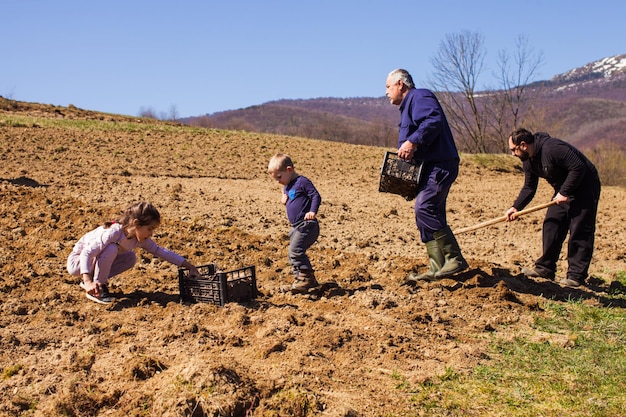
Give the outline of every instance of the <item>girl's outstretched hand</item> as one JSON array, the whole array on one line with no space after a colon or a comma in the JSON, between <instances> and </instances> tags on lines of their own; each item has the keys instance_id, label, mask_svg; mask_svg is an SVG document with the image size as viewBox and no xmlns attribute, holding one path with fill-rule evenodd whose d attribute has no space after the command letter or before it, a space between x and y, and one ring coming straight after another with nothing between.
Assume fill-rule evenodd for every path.
<instances>
[{"instance_id":1,"label":"girl's outstretched hand","mask_svg":"<svg viewBox=\"0 0 626 417\"><path fill-rule=\"evenodd\" d=\"M189 271L189 276L192 277L199 277L200 275L199 271L197 269L194 265L187 261L184 261L181 266L188 269Z\"/></svg>"}]
</instances>

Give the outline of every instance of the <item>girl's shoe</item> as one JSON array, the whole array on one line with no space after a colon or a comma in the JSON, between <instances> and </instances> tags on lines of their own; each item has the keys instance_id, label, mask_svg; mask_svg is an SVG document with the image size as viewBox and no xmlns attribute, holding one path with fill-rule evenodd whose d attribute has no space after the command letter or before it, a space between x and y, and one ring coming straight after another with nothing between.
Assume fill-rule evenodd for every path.
<instances>
[{"instance_id":1,"label":"girl's shoe","mask_svg":"<svg viewBox=\"0 0 626 417\"><path fill-rule=\"evenodd\" d=\"M104 293L99 296L96 296L89 293L86 293L86 297L90 300L101 304L109 304L113 302L114 298L109 295L107 292L106 296Z\"/></svg>"},{"instance_id":2,"label":"girl's shoe","mask_svg":"<svg viewBox=\"0 0 626 417\"><path fill-rule=\"evenodd\" d=\"M110 294L106 285L100 285L100 292L99 297L86 292L86 297L90 300L98 303L105 304L110 304L115 298ZM85 289L85 284L81 281L79 285L81 288Z\"/></svg>"}]
</instances>

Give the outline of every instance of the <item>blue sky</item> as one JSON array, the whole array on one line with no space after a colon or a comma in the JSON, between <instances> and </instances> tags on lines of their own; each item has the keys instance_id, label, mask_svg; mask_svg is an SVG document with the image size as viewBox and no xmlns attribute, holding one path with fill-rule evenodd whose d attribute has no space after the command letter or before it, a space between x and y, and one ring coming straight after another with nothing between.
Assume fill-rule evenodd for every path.
<instances>
[{"instance_id":1,"label":"blue sky","mask_svg":"<svg viewBox=\"0 0 626 417\"><path fill-rule=\"evenodd\" d=\"M487 56L480 85L494 84L490 76L500 49L515 53L515 40L522 34L534 50L543 54L544 64L539 70L537 79L548 79L555 75L605 57L626 53L625 2L528 0L524 2L484 1L395 2L386 0L219 0L178 1L112 0L105 1L65 0L0 0L0 37L2 44L0 71L0 95L17 100L65 106L72 104L80 108L118 114L137 115L144 108L160 114L170 113L173 108L180 117L193 116L246 107L279 99L303 99L321 97L379 97L384 95L384 82L389 71L399 67L409 69L418 85L425 85L432 73L432 59L446 35L468 31L480 33L484 39Z\"/></svg>"}]
</instances>

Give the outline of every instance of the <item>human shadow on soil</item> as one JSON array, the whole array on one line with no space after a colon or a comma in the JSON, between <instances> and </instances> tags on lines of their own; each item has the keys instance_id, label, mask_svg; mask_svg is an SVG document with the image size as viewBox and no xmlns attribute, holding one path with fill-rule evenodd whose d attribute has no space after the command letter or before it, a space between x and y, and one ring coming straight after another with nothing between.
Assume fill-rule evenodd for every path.
<instances>
[{"instance_id":1,"label":"human shadow on soil","mask_svg":"<svg viewBox=\"0 0 626 417\"><path fill-rule=\"evenodd\" d=\"M21 177L13 179L0 178L0 182L8 182L14 185L31 187L32 188L37 188L41 187L46 188L50 186L46 184L42 184L35 180L27 177L21 176Z\"/></svg>"},{"instance_id":2,"label":"human shadow on soil","mask_svg":"<svg viewBox=\"0 0 626 417\"><path fill-rule=\"evenodd\" d=\"M308 289L306 292L300 293L291 293L291 291L287 289L279 289L275 291L278 293L290 294L295 297L302 297L312 301L317 301L323 298L327 299L337 297L348 297L353 295L356 293L364 291L373 290L379 291L383 290L383 286L379 284L363 285L356 288L347 288L341 287L337 282L332 281L322 282L316 287ZM269 291L268 297L272 297L273 291Z\"/></svg>"},{"instance_id":3,"label":"human shadow on soil","mask_svg":"<svg viewBox=\"0 0 626 417\"><path fill-rule=\"evenodd\" d=\"M147 292L139 290L132 291L134 292L124 294L113 292L111 293L116 297L117 301L111 308L112 311L119 311L128 308L132 308L152 304L156 304L162 307L166 307L169 303L181 303L187 305L195 304L191 302L182 301L180 295L176 293L154 292ZM261 309L263 304L260 300L264 298L264 293L259 292L257 297L259 298L240 302L236 301L230 301L229 303L236 303L255 309Z\"/></svg>"},{"instance_id":4,"label":"human shadow on soil","mask_svg":"<svg viewBox=\"0 0 626 417\"><path fill-rule=\"evenodd\" d=\"M176 303L180 302L180 296L176 294L160 292L146 292L139 290L138 290L125 294L111 293L116 297L117 301L110 310L118 311L129 308L151 304L157 304L164 307L173 302Z\"/></svg>"},{"instance_id":5,"label":"human shadow on soil","mask_svg":"<svg viewBox=\"0 0 626 417\"><path fill-rule=\"evenodd\" d=\"M559 285L557 282L549 280L533 280L521 274L504 276L508 287L515 291L519 290L510 287L517 282L526 282L523 286L523 290L519 291L553 300L565 302L576 300L595 300L604 307L613 307L626 308L626 299L624 296L623 286L617 282L610 285L599 279L591 277L586 282L586 284L578 287L568 287ZM612 290L611 287L616 288L615 283L622 287L621 296L619 290Z\"/></svg>"},{"instance_id":6,"label":"human shadow on soil","mask_svg":"<svg viewBox=\"0 0 626 417\"><path fill-rule=\"evenodd\" d=\"M520 273L514 273L508 268L492 268L491 274L480 268L475 268L456 275L441 285L450 291L457 291L463 288L484 287L497 287L501 282L512 292L528 294L551 300L566 302L576 300L595 300L604 307L613 307L626 308L626 286L616 281L608 285L603 281L597 278L589 278L584 286L576 287L564 287L553 281L545 279L533 280Z\"/></svg>"},{"instance_id":7,"label":"human shadow on soil","mask_svg":"<svg viewBox=\"0 0 626 417\"><path fill-rule=\"evenodd\" d=\"M319 287L315 288L311 291L312 299L315 300L322 298L320 297L331 298L336 297L351 296L358 292L370 290L377 290L379 291L383 289L382 285L378 284L365 285L354 288L349 289L341 287L338 283L334 282L324 282L326 283L321 283Z\"/></svg>"},{"instance_id":8,"label":"human shadow on soil","mask_svg":"<svg viewBox=\"0 0 626 417\"><path fill-rule=\"evenodd\" d=\"M489 273L479 268L475 268L439 282L441 286L449 291L456 291L478 287L485 288L503 287L510 291L503 295L509 301L521 303L514 294L519 293L532 295L546 299L565 302L575 300L595 300L604 307L626 308L626 286L614 281L610 286L596 278L591 278L585 286L574 288L563 287L553 281L547 280L535 281L521 274L513 274L510 269L502 268L495 268ZM137 290L127 294L114 294L119 299L111 309L116 311L151 304L157 304L164 307L171 303L181 303L180 294L159 292L148 292ZM363 291L382 291L383 287L379 284L366 285L355 288L343 288L335 282L325 282L303 294L295 294L294 297L302 297L312 301L317 301L323 298L348 297ZM270 302L271 294L266 295L260 292L257 299L238 303L253 309L258 309L274 303ZM416 292L422 289L421 285L406 287L411 292Z\"/></svg>"}]
</instances>

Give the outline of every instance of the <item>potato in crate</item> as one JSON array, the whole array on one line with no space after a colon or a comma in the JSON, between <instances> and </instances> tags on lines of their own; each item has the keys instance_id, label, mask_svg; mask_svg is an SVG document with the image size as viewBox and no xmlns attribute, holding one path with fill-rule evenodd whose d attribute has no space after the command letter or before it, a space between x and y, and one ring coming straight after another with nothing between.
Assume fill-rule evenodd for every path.
<instances>
[{"instance_id":1,"label":"potato in crate","mask_svg":"<svg viewBox=\"0 0 626 417\"><path fill-rule=\"evenodd\" d=\"M227 302L245 302L254 299L257 295L255 266L249 266L231 271L220 271L214 263L196 267L200 273L200 277L189 277L189 269L179 268L179 286L181 301L186 302L202 302L215 304L223 307Z\"/></svg>"},{"instance_id":2,"label":"potato in crate","mask_svg":"<svg viewBox=\"0 0 626 417\"><path fill-rule=\"evenodd\" d=\"M384 157L383 164L381 170L379 186L379 192L383 192L395 194L403 196L405 199L410 201L416 197L422 172L422 164L416 164L398 158L397 153L387 151Z\"/></svg>"}]
</instances>

